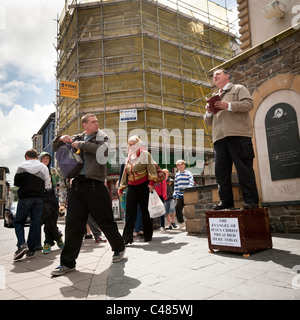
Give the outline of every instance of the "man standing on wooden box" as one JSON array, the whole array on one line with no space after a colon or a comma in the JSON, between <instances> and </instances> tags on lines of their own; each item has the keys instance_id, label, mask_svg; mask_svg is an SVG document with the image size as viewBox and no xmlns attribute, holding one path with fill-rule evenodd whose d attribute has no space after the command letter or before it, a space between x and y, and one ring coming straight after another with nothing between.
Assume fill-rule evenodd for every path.
<instances>
[{"instance_id":1,"label":"man standing on wooden box","mask_svg":"<svg viewBox=\"0 0 300 320\"><path fill-rule=\"evenodd\" d=\"M254 209L258 208L258 194L253 166L254 153L252 144L253 128L252 122L249 113L253 108L253 101L249 92L245 86L232 84L229 80L229 75L227 71L223 69L217 69L213 75L213 82L219 90L217 94L220 95L221 101L215 102L215 107L223 109L215 114L207 103L204 119L207 124L212 125L212 133L214 146L215 168L215 173L219 191L220 203L214 206L215 211L234 207L233 195L231 182L232 164L234 163L237 171L239 182L243 195L245 204L244 209Z\"/></svg>"}]
</instances>

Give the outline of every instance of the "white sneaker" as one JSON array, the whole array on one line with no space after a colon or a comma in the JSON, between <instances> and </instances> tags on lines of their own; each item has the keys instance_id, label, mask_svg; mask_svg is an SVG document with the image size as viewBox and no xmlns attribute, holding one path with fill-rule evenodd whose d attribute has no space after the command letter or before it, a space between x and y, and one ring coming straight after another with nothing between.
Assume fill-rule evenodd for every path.
<instances>
[{"instance_id":1,"label":"white sneaker","mask_svg":"<svg viewBox=\"0 0 300 320\"><path fill-rule=\"evenodd\" d=\"M118 262L122 260L123 260L125 252L125 247L124 250L119 252L120 251L115 251L113 256L112 261L113 263Z\"/></svg>"},{"instance_id":2,"label":"white sneaker","mask_svg":"<svg viewBox=\"0 0 300 320\"><path fill-rule=\"evenodd\" d=\"M75 270L75 268L71 268L61 265L59 266L54 270L51 273L52 276L61 276L65 274L74 270Z\"/></svg>"},{"instance_id":3,"label":"white sneaker","mask_svg":"<svg viewBox=\"0 0 300 320\"><path fill-rule=\"evenodd\" d=\"M185 228L185 223L183 222L184 223L179 223L178 228L178 229L182 229Z\"/></svg>"},{"instance_id":4,"label":"white sneaker","mask_svg":"<svg viewBox=\"0 0 300 320\"><path fill-rule=\"evenodd\" d=\"M165 233L165 227L160 227L160 231L161 233Z\"/></svg>"}]
</instances>

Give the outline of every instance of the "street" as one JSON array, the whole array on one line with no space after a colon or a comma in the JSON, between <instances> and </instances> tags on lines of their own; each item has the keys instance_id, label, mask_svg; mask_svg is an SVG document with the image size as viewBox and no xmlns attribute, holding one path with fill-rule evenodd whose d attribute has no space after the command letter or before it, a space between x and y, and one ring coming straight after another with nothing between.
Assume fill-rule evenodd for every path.
<instances>
[{"instance_id":1,"label":"street","mask_svg":"<svg viewBox=\"0 0 300 320\"><path fill-rule=\"evenodd\" d=\"M17 241L14 228L5 228L3 219L0 219L0 257L13 253L17 250L16 243L17 245ZM64 227L65 225L61 223L57 223L60 230L64 233ZM29 228L27 225L25 228L25 239L27 239ZM43 230L43 226L42 228L42 242L43 240L44 233Z\"/></svg>"},{"instance_id":2,"label":"street","mask_svg":"<svg viewBox=\"0 0 300 320\"><path fill-rule=\"evenodd\" d=\"M14 228L5 228L3 219L1 219L0 222L0 257L7 255L16 251L17 249L16 244L17 242ZM27 228L26 226L25 231L26 237L28 233L28 226Z\"/></svg>"},{"instance_id":3,"label":"street","mask_svg":"<svg viewBox=\"0 0 300 320\"><path fill-rule=\"evenodd\" d=\"M193 305L195 315L198 320L201 310L196 310L200 302L194 300L300 300L299 265L300 248L299 244L300 234L272 234L273 248L256 252L245 258L241 253L228 252L222 252L209 253L206 235L190 236L183 230L174 229L163 232L155 229L152 242L145 242L141 239L135 239L134 243L126 247L125 259L118 263L111 263L112 257L112 251L109 243L97 243L92 239L83 240L79 256L76 261L76 270L61 277L51 277L51 273L60 263L60 255L61 251L56 245L50 254L43 254L37 251L35 259L26 259L13 263L13 253L0 257L0 273L2 269L2 290L0 276L0 300L105 300L105 307L117 305L117 300L128 300L129 307L138 306L136 300L148 300L154 304L143 309L143 313L150 312L157 313L164 310L164 299L170 307L173 299L177 306L179 300L181 305ZM4 231L12 237L13 230ZM108 313L115 311L105 309ZM172 309L174 313L178 310Z\"/></svg>"}]
</instances>

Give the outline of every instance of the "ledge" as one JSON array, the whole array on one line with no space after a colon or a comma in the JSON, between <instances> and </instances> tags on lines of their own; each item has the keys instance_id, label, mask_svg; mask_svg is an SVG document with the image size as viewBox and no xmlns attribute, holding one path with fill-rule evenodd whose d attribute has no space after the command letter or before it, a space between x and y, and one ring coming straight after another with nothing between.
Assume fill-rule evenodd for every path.
<instances>
[{"instance_id":1,"label":"ledge","mask_svg":"<svg viewBox=\"0 0 300 320\"><path fill-rule=\"evenodd\" d=\"M191 192L203 190L208 189L214 189L218 187L218 184L211 184L207 185L202 185L193 187L183 188L179 190L185 192L187 192L185 193Z\"/></svg>"},{"instance_id":2,"label":"ledge","mask_svg":"<svg viewBox=\"0 0 300 320\"><path fill-rule=\"evenodd\" d=\"M182 191L186 193L197 191L202 191L208 189L214 189L218 188L218 184L210 184L206 185L203 185L191 187L185 188L180 189L180 191ZM233 182L232 185L232 187L238 187L239 185L237 182Z\"/></svg>"},{"instance_id":3,"label":"ledge","mask_svg":"<svg viewBox=\"0 0 300 320\"><path fill-rule=\"evenodd\" d=\"M271 202L262 202L262 207L280 206L296 205L300 205L300 201L298 200L294 200L296 201L287 201Z\"/></svg>"}]
</instances>

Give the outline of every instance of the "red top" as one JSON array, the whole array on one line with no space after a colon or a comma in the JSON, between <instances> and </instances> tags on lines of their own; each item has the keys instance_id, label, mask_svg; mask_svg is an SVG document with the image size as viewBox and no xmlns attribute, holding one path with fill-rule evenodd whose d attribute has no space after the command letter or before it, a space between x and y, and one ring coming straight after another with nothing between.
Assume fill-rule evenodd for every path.
<instances>
[{"instance_id":1,"label":"red top","mask_svg":"<svg viewBox=\"0 0 300 320\"><path fill-rule=\"evenodd\" d=\"M167 189L166 180L165 180L159 184L158 183L155 187L156 193L157 191L158 196L163 196L163 199L166 200L167 200Z\"/></svg>"}]
</instances>

